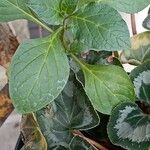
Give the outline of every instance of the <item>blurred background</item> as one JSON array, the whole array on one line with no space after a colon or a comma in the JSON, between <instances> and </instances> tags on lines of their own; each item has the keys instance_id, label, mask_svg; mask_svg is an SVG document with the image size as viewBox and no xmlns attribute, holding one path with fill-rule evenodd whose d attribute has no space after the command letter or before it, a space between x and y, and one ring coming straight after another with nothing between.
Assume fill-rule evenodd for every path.
<instances>
[{"instance_id":1,"label":"blurred background","mask_svg":"<svg viewBox=\"0 0 150 150\"><path fill-rule=\"evenodd\" d=\"M0 23L0 150L14 150L17 141L20 133L19 128L21 127L19 126L21 119L21 115L19 114L15 111L10 99L8 91L8 70L11 59L17 48L22 41L26 39L33 38L31 39L46 36L48 35L48 32L42 29L42 28L35 24L31 22L27 22L26 20L18 20L13 22L5 23ZM147 8L140 12L136 14L135 15L136 27L137 33L140 33L147 30L142 27L142 23L143 21L147 16L149 7L147 7ZM130 33L131 37L133 35L131 23L131 15L125 14L126 13L121 13L121 14L123 18L126 22L129 28ZM129 72L135 67L133 66L128 64L124 64L125 70Z\"/></svg>"}]
</instances>

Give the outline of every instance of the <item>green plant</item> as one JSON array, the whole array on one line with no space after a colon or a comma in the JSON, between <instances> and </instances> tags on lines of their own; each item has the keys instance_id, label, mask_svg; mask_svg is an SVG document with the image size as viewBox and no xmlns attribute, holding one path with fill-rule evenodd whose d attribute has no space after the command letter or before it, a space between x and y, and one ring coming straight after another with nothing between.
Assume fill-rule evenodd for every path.
<instances>
[{"instance_id":1,"label":"green plant","mask_svg":"<svg viewBox=\"0 0 150 150\"><path fill-rule=\"evenodd\" d=\"M25 145L23 149L58 149L62 150L69 149L105 149L98 140L99 138L92 140L84 135L92 132L97 125L101 128L99 116L111 115L108 127L108 134L111 141L115 144L130 149L140 149L140 146L145 148L145 150L150 148L149 142L150 140L150 120L149 111L144 112L135 104L136 98L135 98L134 85L137 96L144 104L144 108L147 106L149 110L149 87L150 85L149 75L150 69L149 57L145 56L137 62L143 63L130 74L134 87L127 73L123 69L120 61L116 58L111 59L112 54L117 50L126 50L131 47L129 34L127 26L117 10L129 13L134 13L139 11L146 7L150 2L150 0L71 0L1 0L0 7L0 21L7 21L21 19L26 19L37 23L52 33L47 37L37 39L27 40L20 45L13 58L9 71L10 94L14 105L18 112L25 114L22 125L22 131L25 138ZM54 31L48 26L52 25L56 28Z\"/></svg>"}]
</instances>

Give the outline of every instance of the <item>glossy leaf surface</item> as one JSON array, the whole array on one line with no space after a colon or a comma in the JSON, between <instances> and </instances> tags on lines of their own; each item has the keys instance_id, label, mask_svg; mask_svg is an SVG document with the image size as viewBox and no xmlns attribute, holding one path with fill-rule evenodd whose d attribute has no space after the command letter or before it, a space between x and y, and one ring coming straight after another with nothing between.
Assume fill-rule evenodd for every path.
<instances>
[{"instance_id":1,"label":"glossy leaf surface","mask_svg":"<svg viewBox=\"0 0 150 150\"><path fill-rule=\"evenodd\" d=\"M60 93L63 89L68 80L69 74L69 67L68 60L63 47L59 38L59 30L51 36L41 39L29 40L25 41L19 48L13 58L10 70L10 94L16 109L20 112L24 113L36 111L42 108L54 100Z\"/></svg>"},{"instance_id":2,"label":"glossy leaf surface","mask_svg":"<svg viewBox=\"0 0 150 150\"><path fill-rule=\"evenodd\" d=\"M113 144L122 146L123 147L126 149L133 150L141 150L141 149L145 150L149 150L150 146L150 115L146 114L144 114L140 108L135 104L131 103L127 102L129 103L123 103L117 106L112 112L108 126L108 134L110 139Z\"/></svg>"},{"instance_id":3,"label":"glossy leaf surface","mask_svg":"<svg viewBox=\"0 0 150 150\"><path fill-rule=\"evenodd\" d=\"M83 7L74 13L70 18L72 22L68 30L73 34L74 38L74 42L71 46L73 50L76 49L76 51L85 51L93 49L98 51L102 50L111 51L115 51L116 49L120 50L124 49L128 49L130 46L129 34L128 29L126 24L117 11L107 5L99 3L91 3L84 7Z\"/></svg>"},{"instance_id":4,"label":"glossy leaf surface","mask_svg":"<svg viewBox=\"0 0 150 150\"><path fill-rule=\"evenodd\" d=\"M41 129L46 139L50 149L57 147L60 145L65 147L68 148L69 144L73 137L73 130L86 130L95 127L99 122L99 118L97 114L90 103L88 98L85 93L82 87L76 80L74 76L75 75L70 75L70 78L66 86L61 94L57 97L53 103L46 108L36 113L36 116Z\"/></svg>"}]
</instances>

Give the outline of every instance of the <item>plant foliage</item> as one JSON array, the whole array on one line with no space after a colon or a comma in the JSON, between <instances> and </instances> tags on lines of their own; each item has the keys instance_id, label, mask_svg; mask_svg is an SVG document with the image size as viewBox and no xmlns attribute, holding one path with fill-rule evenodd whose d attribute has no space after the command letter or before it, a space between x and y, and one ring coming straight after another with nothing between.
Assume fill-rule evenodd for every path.
<instances>
[{"instance_id":1,"label":"plant foliage","mask_svg":"<svg viewBox=\"0 0 150 150\"><path fill-rule=\"evenodd\" d=\"M150 67L149 54L150 46L149 42L150 32L140 34L133 38L136 42L137 46L131 48L129 33L128 28L118 11L129 13L135 13L143 9L150 4L150 0L1 0L0 7L0 21L2 22L20 19L25 19L35 22L50 32L50 36L42 38L27 40L20 45L12 60L9 72L9 91L14 105L18 112L24 114L25 118L22 130L26 139L24 148L39 149L69 150L84 149L93 150L104 146L95 142L100 140L96 138L94 142L83 134L88 130L94 128L92 131L95 132L96 128L101 127L99 116L97 112L107 115L111 115L108 127L108 134L112 143L128 149L140 149L141 147L147 150L150 148L150 115L149 110L150 86ZM128 61L134 59L138 67L131 72L130 78L123 68L120 62L117 58L112 58L112 51L114 55L116 50L130 50L123 53ZM149 30L149 17L142 24ZM33 138L27 138L30 130ZM140 102L138 106L135 102L136 98ZM54 25L54 31L49 27ZM142 109L145 105L147 109ZM29 124L29 130L26 130Z\"/></svg>"}]
</instances>

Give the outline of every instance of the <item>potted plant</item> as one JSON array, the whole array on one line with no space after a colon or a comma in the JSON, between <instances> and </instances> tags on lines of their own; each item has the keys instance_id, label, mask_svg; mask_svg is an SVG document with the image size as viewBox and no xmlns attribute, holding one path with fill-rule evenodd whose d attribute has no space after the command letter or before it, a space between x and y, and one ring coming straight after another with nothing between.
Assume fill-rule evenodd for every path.
<instances>
[{"instance_id":1,"label":"potted plant","mask_svg":"<svg viewBox=\"0 0 150 150\"><path fill-rule=\"evenodd\" d=\"M150 147L150 97L149 93L150 89L150 62L149 58L150 36L149 32L134 36L131 43L128 28L118 11L134 14L149 5L150 1L148 0L139 1L135 0L116 0L112 1L100 0L42 0L2 0L0 4L0 21L2 22L20 19L26 19L35 22L50 32L50 36L42 38L26 40L21 44L13 57L9 71L9 92L16 110L23 115L21 130L24 145L22 149L48 150L79 150L86 149L91 150L100 149L104 150L109 149L139 149L148 150ZM118 50L125 50L122 54L128 62L138 65L129 75L125 72L118 58ZM148 24L149 19L145 19L144 26ZM49 27L54 25L54 31ZM136 40L137 44L138 45L134 45Z\"/></svg>"}]
</instances>

